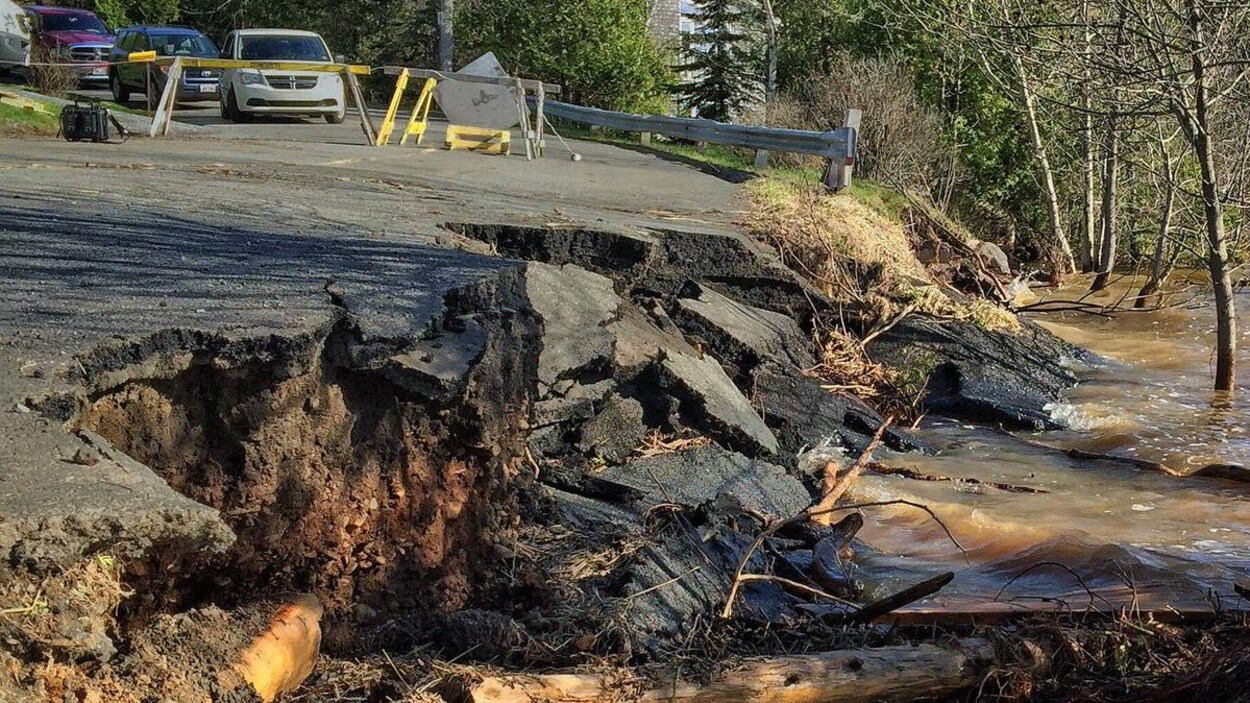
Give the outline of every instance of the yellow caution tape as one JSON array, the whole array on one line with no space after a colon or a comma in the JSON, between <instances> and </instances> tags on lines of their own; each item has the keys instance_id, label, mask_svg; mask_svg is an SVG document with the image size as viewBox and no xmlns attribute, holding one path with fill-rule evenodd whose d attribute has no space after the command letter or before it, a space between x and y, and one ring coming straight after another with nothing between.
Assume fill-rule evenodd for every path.
<instances>
[{"instance_id":1,"label":"yellow caution tape","mask_svg":"<svg viewBox=\"0 0 1250 703\"><path fill-rule=\"evenodd\" d=\"M357 75L367 75L371 73L371 67L362 65L309 63L305 62L257 61L188 57L160 57L155 60L159 65L172 64L175 58L180 59L184 68L248 69L340 73L345 70Z\"/></svg>"}]
</instances>

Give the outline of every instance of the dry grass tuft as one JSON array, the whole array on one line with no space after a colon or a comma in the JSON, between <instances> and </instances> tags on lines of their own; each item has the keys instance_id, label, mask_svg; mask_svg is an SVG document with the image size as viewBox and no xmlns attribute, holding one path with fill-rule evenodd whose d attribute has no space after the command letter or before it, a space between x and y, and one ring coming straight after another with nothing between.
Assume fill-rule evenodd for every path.
<instances>
[{"instance_id":1,"label":"dry grass tuft","mask_svg":"<svg viewBox=\"0 0 1250 703\"><path fill-rule=\"evenodd\" d=\"M117 559L111 555L101 554L79 563L59 573L37 579L29 576L10 579L0 591L0 635L22 642L33 651L45 656L62 655L78 657L112 649L106 632L116 627L114 618L121 601L133 594L122 584L122 571Z\"/></svg>"},{"instance_id":2,"label":"dry grass tuft","mask_svg":"<svg viewBox=\"0 0 1250 703\"><path fill-rule=\"evenodd\" d=\"M836 299L860 300L867 294L889 294L903 289L933 284L931 277L912 252L907 234L900 222L864 205L850 194L828 195L816 184L770 178L753 181L746 187L750 203L744 224L749 232L778 249L785 263L806 277L827 295Z\"/></svg>"},{"instance_id":3,"label":"dry grass tuft","mask_svg":"<svg viewBox=\"0 0 1250 703\"><path fill-rule=\"evenodd\" d=\"M951 286L952 272L974 276L979 264L968 242L970 236L961 226L930 205L876 186L863 186L860 193L826 194L819 185L779 178L765 178L747 184L749 206L743 222L749 232L778 251L783 261L832 299L855 304L861 314L867 314L879 328L903 314L920 313L934 317L975 322L992 331L1012 333L1020 330L1019 320L1007 310L974 292L970 299ZM921 262L914 248L925 242L941 244L954 253L953 263L934 263L931 269ZM979 294L992 295L995 291L985 287Z\"/></svg>"},{"instance_id":4,"label":"dry grass tuft","mask_svg":"<svg viewBox=\"0 0 1250 703\"><path fill-rule=\"evenodd\" d=\"M988 330L1010 334L1015 334L1022 331L1022 326L1018 317L1001 306L984 299L978 298L973 300L966 308L966 312L969 319Z\"/></svg>"},{"instance_id":5,"label":"dry grass tuft","mask_svg":"<svg viewBox=\"0 0 1250 703\"><path fill-rule=\"evenodd\" d=\"M574 584L590 579L607 577L649 543L643 535L626 535L620 537L605 547L581 546L565 554L562 563L553 568L552 574L563 581Z\"/></svg>"},{"instance_id":6,"label":"dry grass tuft","mask_svg":"<svg viewBox=\"0 0 1250 703\"><path fill-rule=\"evenodd\" d=\"M634 455L643 458L653 457L667 454L687 451L711 445L711 440L707 436L684 434L679 435L665 434L657 430L653 430L644 437L643 444L634 450Z\"/></svg>"},{"instance_id":7,"label":"dry grass tuft","mask_svg":"<svg viewBox=\"0 0 1250 703\"><path fill-rule=\"evenodd\" d=\"M807 370L808 374L822 381L822 388L832 393L844 393L853 395L872 404L878 411L907 421L915 420L919 414L920 403L925 390L923 379L910 379L904 370L890 368L869 358L862 342L840 328L829 328L819 333L817 342L820 346L821 354L816 366Z\"/></svg>"},{"instance_id":8,"label":"dry grass tuft","mask_svg":"<svg viewBox=\"0 0 1250 703\"><path fill-rule=\"evenodd\" d=\"M979 690L979 700L998 701L1055 700L1118 703L1132 701L1136 703L1245 701L1244 684L1250 674L1250 638L1246 613L1229 614L1209 623L1179 627L1126 613L1108 621L1082 622L1043 617L1021 623L1013 632L997 634L999 657ZM1025 651L1023 644L1044 654L1045 666L1038 666L1038 658Z\"/></svg>"},{"instance_id":9,"label":"dry grass tuft","mask_svg":"<svg viewBox=\"0 0 1250 703\"><path fill-rule=\"evenodd\" d=\"M808 371L823 382L823 388L828 391L850 393L864 399L873 399L882 396L889 383L890 372L886 367L870 360L867 356L860 342L841 330L833 329L825 333L818 365Z\"/></svg>"}]
</instances>

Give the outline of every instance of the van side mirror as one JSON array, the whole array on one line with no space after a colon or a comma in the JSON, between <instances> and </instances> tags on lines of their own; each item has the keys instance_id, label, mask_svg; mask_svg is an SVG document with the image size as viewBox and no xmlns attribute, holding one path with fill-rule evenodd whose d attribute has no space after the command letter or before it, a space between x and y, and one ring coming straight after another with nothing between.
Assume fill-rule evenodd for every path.
<instances>
[{"instance_id":1,"label":"van side mirror","mask_svg":"<svg viewBox=\"0 0 1250 703\"><path fill-rule=\"evenodd\" d=\"M346 59L345 55L339 54L334 56L334 62L337 64L346 64Z\"/></svg>"}]
</instances>

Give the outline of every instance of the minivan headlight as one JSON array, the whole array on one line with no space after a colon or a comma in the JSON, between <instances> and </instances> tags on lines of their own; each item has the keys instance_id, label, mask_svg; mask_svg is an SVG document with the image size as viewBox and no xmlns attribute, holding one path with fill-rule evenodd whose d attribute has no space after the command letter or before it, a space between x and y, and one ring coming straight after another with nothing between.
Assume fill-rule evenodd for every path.
<instances>
[{"instance_id":1,"label":"minivan headlight","mask_svg":"<svg viewBox=\"0 0 1250 703\"><path fill-rule=\"evenodd\" d=\"M239 73L240 82L244 85L267 85L267 82L263 74L255 70L244 70Z\"/></svg>"}]
</instances>

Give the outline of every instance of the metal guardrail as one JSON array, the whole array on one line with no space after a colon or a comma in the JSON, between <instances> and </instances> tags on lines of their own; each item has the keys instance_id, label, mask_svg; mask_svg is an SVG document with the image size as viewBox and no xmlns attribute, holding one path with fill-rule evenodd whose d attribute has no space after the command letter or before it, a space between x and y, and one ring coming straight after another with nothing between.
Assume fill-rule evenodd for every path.
<instances>
[{"instance_id":1,"label":"metal guardrail","mask_svg":"<svg viewBox=\"0 0 1250 703\"><path fill-rule=\"evenodd\" d=\"M825 184L835 189L849 186L855 158L856 140L860 115L858 110L849 110L845 128L823 132L768 127L727 124L703 119L639 115L579 106L557 101L546 101L546 111L548 116L603 128L644 134L644 144L652 133L672 138L759 150L813 154L830 160L825 175Z\"/></svg>"}]
</instances>

